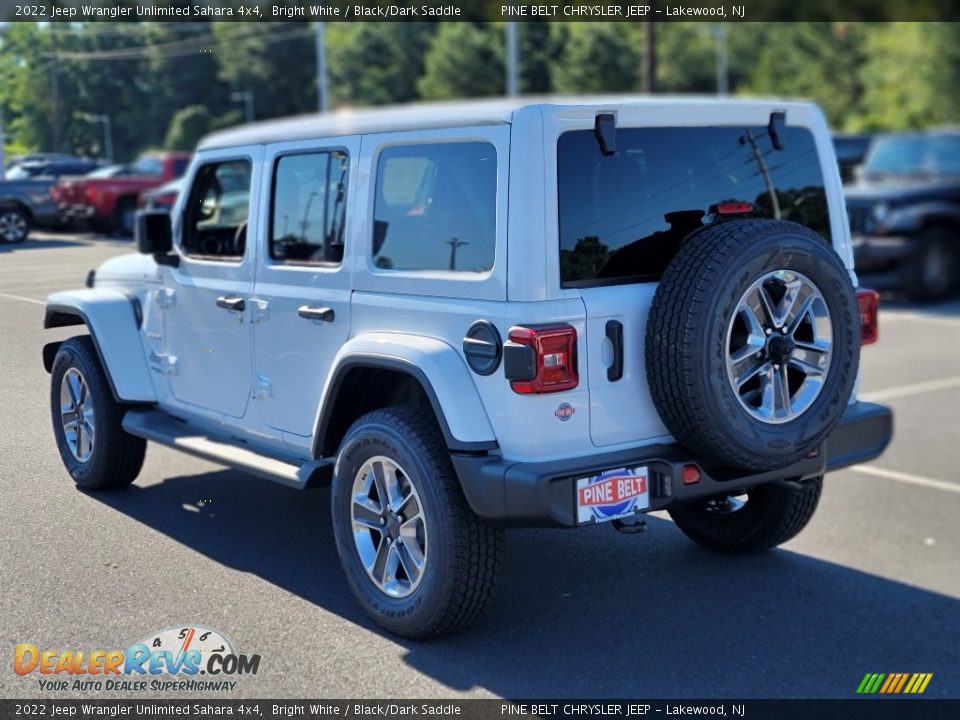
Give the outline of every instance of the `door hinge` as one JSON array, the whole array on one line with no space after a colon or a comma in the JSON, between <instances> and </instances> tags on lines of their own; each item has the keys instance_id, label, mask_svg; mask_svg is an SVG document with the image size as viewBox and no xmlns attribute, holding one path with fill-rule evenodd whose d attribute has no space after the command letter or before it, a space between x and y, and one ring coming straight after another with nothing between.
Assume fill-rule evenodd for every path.
<instances>
[{"instance_id":1,"label":"door hinge","mask_svg":"<svg viewBox=\"0 0 960 720\"><path fill-rule=\"evenodd\" d=\"M158 308L163 309L171 307L174 301L175 291L169 288L162 288L155 291L155 303Z\"/></svg>"},{"instance_id":2,"label":"door hinge","mask_svg":"<svg viewBox=\"0 0 960 720\"><path fill-rule=\"evenodd\" d=\"M250 317L250 323L256 323L268 321L269 315L268 309L269 303L267 300L259 299L252 299L249 301Z\"/></svg>"},{"instance_id":3,"label":"door hinge","mask_svg":"<svg viewBox=\"0 0 960 720\"><path fill-rule=\"evenodd\" d=\"M151 370L166 376L173 376L178 374L177 357L166 353L159 353L151 351L149 357L149 362Z\"/></svg>"},{"instance_id":4,"label":"door hinge","mask_svg":"<svg viewBox=\"0 0 960 720\"><path fill-rule=\"evenodd\" d=\"M261 376L257 376L254 392L254 399L261 400L266 400L272 398L272 387L269 380Z\"/></svg>"}]
</instances>

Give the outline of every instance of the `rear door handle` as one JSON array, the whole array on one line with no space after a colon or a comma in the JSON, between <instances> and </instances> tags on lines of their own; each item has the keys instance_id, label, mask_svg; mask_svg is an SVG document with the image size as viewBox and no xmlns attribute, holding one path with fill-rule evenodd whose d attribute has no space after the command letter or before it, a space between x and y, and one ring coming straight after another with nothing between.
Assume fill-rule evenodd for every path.
<instances>
[{"instance_id":1,"label":"rear door handle","mask_svg":"<svg viewBox=\"0 0 960 720\"><path fill-rule=\"evenodd\" d=\"M222 296L217 298L216 303L217 307L231 311L242 312L245 308L245 298Z\"/></svg>"},{"instance_id":2,"label":"rear door handle","mask_svg":"<svg viewBox=\"0 0 960 720\"><path fill-rule=\"evenodd\" d=\"M298 315L304 319L313 320L318 320L324 322L333 322L334 318L334 309L326 307L316 307L304 305L298 309Z\"/></svg>"},{"instance_id":3,"label":"rear door handle","mask_svg":"<svg viewBox=\"0 0 960 720\"><path fill-rule=\"evenodd\" d=\"M605 330L606 337L611 341L613 348L613 362L607 369L607 377L609 382L615 382L619 380L623 377L623 327L621 323L617 321L611 320L606 323Z\"/></svg>"}]
</instances>

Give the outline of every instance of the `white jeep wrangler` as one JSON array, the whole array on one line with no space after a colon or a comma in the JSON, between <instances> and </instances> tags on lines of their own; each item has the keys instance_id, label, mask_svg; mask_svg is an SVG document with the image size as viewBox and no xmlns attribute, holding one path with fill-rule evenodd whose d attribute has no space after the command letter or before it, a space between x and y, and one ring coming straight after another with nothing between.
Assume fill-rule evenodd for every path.
<instances>
[{"instance_id":1,"label":"white jeep wrangler","mask_svg":"<svg viewBox=\"0 0 960 720\"><path fill-rule=\"evenodd\" d=\"M70 475L84 490L117 489L135 480L149 440L295 487L332 483L332 522L341 564L361 605L384 628L408 638L437 636L476 619L498 580L505 526L578 526L610 521L620 530L639 530L641 513L666 509L682 532L708 548L733 552L769 549L799 533L815 512L824 472L878 456L891 437L891 411L855 399L860 345L876 338L876 293L857 291L841 186L825 121L812 105L771 101L591 98L423 106L279 120L216 133L201 143L172 214L143 214L138 221L139 254L110 260L88 276L88 288L54 294L47 299L46 326L85 325L89 334L45 346L55 439Z\"/></svg>"}]
</instances>

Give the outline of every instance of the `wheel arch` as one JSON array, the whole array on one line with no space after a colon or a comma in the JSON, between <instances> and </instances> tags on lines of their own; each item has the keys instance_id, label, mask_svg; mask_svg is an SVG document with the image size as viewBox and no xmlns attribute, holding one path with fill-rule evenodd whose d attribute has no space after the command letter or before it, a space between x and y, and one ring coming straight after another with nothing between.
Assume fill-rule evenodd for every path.
<instances>
[{"instance_id":1,"label":"wheel arch","mask_svg":"<svg viewBox=\"0 0 960 720\"><path fill-rule=\"evenodd\" d=\"M452 347L436 339L394 334L384 334L351 340L341 350L327 379L315 426L313 453L316 458L335 454L343 437L353 421L366 412L395 405L422 403L431 406L449 450L457 452L485 452L496 449L498 445L481 400L462 358Z\"/></svg>"},{"instance_id":2,"label":"wheel arch","mask_svg":"<svg viewBox=\"0 0 960 720\"><path fill-rule=\"evenodd\" d=\"M28 204L22 200L16 197L5 197L0 200L0 210L16 209L23 211L26 215L31 225L33 225L35 220L32 210Z\"/></svg>"},{"instance_id":3,"label":"wheel arch","mask_svg":"<svg viewBox=\"0 0 960 720\"><path fill-rule=\"evenodd\" d=\"M56 293L48 297L44 321L44 329L85 325L90 335L116 400L125 403L156 402L156 396L139 335L139 315L136 301L118 291L102 289L89 289ZM49 372L61 342L52 342L43 347L44 368Z\"/></svg>"}]
</instances>

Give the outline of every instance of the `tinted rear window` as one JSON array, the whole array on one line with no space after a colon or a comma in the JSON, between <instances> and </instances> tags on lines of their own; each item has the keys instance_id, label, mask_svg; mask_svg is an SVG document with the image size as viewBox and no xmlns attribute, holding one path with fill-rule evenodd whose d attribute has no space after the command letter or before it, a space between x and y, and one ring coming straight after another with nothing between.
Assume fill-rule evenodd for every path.
<instances>
[{"instance_id":1,"label":"tinted rear window","mask_svg":"<svg viewBox=\"0 0 960 720\"><path fill-rule=\"evenodd\" d=\"M775 150L765 127L698 127L617 129L615 155L603 157L593 130L563 133L558 142L558 169L561 278L564 288L658 279L688 233L704 225L711 207L727 200L753 203L752 217L776 217L775 196L780 218L804 224L829 240L829 219L820 164L812 135L807 129L788 127L782 135L783 150Z\"/></svg>"}]
</instances>

